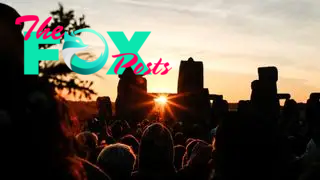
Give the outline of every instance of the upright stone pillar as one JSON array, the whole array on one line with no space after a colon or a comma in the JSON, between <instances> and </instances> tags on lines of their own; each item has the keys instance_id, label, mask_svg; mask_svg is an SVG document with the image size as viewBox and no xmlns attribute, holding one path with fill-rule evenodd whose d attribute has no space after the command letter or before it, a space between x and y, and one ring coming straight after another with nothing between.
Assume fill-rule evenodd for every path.
<instances>
[{"instance_id":1,"label":"upright stone pillar","mask_svg":"<svg viewBox=\"0 0 320 180\"><path fill-rule=\"evenodd\" d=\"M200 61L194 61L191 57L187 60L189 61L181 61L179 70L178 87L178 93L195 92L203 91L202 90L204 86L203 79L203 63Z\"/></svg>"},{"instance_id":2,"label":"upright stone pillar","mask_svg":"<svg viewBox=\"0 0 320 180\"><path fill-rule=\"evenodd\" d=\"M96 103L97 101L98 112L98 114L99 122L100 120L103 125L109 124L109 122L112 118L112 104L109 96L104 96L102 97L98 97Z\"/></svg>"},{"instance_id":3,"label":"upright stone pillar","mask_svg":"<svg viewBox=\"0 0 320 180\"><path fill-rule=\"evenodd\" d=\"M129 112L130 112L130 107L132 100L132 89L133 91L132 84L136 83L135 82L135 75L132 69L131 68L127 68L123 73L122 75L119 75L120 80L119 81L117 91L118 92L116 102L116 117L121 120L127 120Z\"/></svg>"},{"instance_id":4,"label":"upright stone pillar","mask_svg":"<svg viewBox=\"0 0 320 180\"><path fill-rule=\"evenodd\" d=\"M135 75L132 68L126 68L123 74L118 76L120 79L118 85L118 93L116 101L116 115L118 119L128 121L130 125L135 125L139 121L143 120L146 115L146 108L144 105L148 99L147 90L147 80L140 75Z\"/></svg>"},{"instance_id":5,"label":"upright stone pillar","mask_svg":"<svg viewBox=\"0 0 320 180\"><path fill-rule=\"evenodd\" d=\"M260 118L263 118L267 120L274 120L274 121L278 120L280 113L280 105L277 92L277 88L278 72L276 67L260 67L259 69L258 67L259 80L256 80L252 82L251 86L252 90L251 99L252 107L255 113L260 115Z\"/></svg>"},{"instance_id":6,"label":"upright stone pillar","mask_svg":"<svg viewBox=\"0 0 320 180\"><path fill-rule=\"evenodd\" d=\"M204 99L207 95L206 91L203 87L203 63L200 61L194 61L191 57L186 61L181 61L179 69L178 88L178 93L181 98L179 98L179 104L187 109L183 111L180 111L179 116L181 121L183 121L185 127L187 126L200 123L200 124L204 124L205 120L205 117L203 113L205 111L207 103Z\"/></svg>"}]
</instances>

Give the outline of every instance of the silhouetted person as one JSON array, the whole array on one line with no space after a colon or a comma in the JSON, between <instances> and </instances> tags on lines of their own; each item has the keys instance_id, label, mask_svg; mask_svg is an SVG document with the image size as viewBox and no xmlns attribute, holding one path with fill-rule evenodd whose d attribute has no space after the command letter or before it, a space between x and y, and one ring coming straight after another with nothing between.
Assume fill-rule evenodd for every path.
<instances>
[{"instance_id":1,"label":"silhouetted person","mask_svg":"<svg viewBox=\"0 0 320 180\"><path fill-rule=\"evenodd\" d=\"M103 136L101 133L103 130L103 128L99 119L97 118L93 118L91 119L86 122L87 124L88 131L92 132L96 134L100 137Z\"/></svg>"},{"instance_id":2,"label":"silhouetted person","mask_svg":"<svg viewBox=\"0 0 320 180\"><path fill-rule=\"evenodd\" d=\"M135 154L136 155L138 155L139 143L138 141L134 136L130 135L126 135L120 139L120 142L129 146L130 146Z\"/></svg>"},{"instance_id":3,"label":"silhouetted person","mask_svg":"<svg viewBox=\"0 0 320 180\"><path fill-rule=\"evenodd\" d=\"M123 136L123 129L122 125L120 121L116 121L116 122L112 124L110 128L111 128L112 137L117 141Z\"/></svg>"},{"instance_id":4,"label":"silhouetted person","mask_svg":"<svg viewBox=\"0 0 320 180\"><path fill-rule=\"evenodd\" d=\"M98 138L94 133L88 132L80 132L76 137L78 143L80 147L81 155L80 157L87 160L92 163L95 163L97 158L97 154L96 151L98 147Z\"/></svg>"},{"instance_id":5,"label":"silhouetted person","mask_svg":"<svg viewBox=\"0 0 320 180\"><path fill-rule=\"evenodd\" d=\"M246 117L249 115L250 111L250 101L248 101L240 100L238 103L237 111L240 116L245 118Z\"/></svg>"},{"instance_id":6,"label":"silhouetted person","mask_svg":"<svg viewBox=\"0 0 320 180\"><path fill-rule=\"evenodd\" d=\"M174 163L176 170L180 170L182 167L182 163L183 157L185 153L186 149L184 146L180 145L176 145L174 148L175 155L174 158Z\"/></svg>"},{"instance_id":7,"label":"silhouetted person","mask_svg":"<svg viewBox=\"0 0 320 180\"><path fill-rule=\"evenodd\" d=\"M216 175L218 179L266 179L270 180L275 173L273 169L276 164L275 161L277 157L274 155L275 147L273 143L271 133L267 133L269 129L264 129L258 126L255 122L260 120L258 119L238 119L236 113L230 113L225 120L221 122L217 131L215 143L215 153L216 155L214 160L216 165Z\"/></svg>"},{"instance_id":8,"label":"silhouetted person","mask_svg":"<svg viewBox=\"0 0 320 180\"><path fill-rule=\"evenodd\" d=\"M177 132L175 135L174 140L174 144L177 145L185 145L185 137L183 133L181 132Z\"/></svg>"},{"instance_id":9,"label":"silhouetted person","mask_svg":"<svg viewBox=\"0 0 320 180\"><path fill-rule=\"evenodd\" d=\"M24 175L24 178L29 179L88 179L110 179L103 172L89 162L77 157L73 147L73 139L70 135L70 128L68 125L69 117L67 108L63 101L55 98L55 93L53 88L48 85L48 82L41 82L37 76L32 76L24 75L23 69L24 65L23 58L24 60L24 41L21 31L24 26L15 25L15 21L20 15L12 8L4 4L0 4L0 36L3 41L0 46L1 64L0 69L2 83L8 88L1 88L1 94L3 94L0 104L0 108L5 110L14 124L18 125L14 132L23 133L22 137L26 139L29 146L23 151L29 156L25 156L25 160L28 164L19 169L20 173L10 175ZM16 163L15 156L9 156ZM22 130L18 129L19 125L23 126ZM29 132L24 133L23 128ZM25 125L30 125L27 129ZM24 170L29 172L24 173Z\"/></svg>"},{"instance_id":10,"label":"silhouetted person","mask_svg":"<svg viewBox=\"0 0 320 180\"><path fill-rule=\"evenodd\" d=\"M188 138L186 141L185 146L188 146L189 142L190 144L191 142L197 140L194 138Z\"/></svg>"},{"instance_id":11,"label":"silhouetted person","mask_svg":"<svg viewBox=\"0 0 320 180\"><path fill-rule=\"evenodd\" d=\"M13 133L12 124L25 126L22 123L27 123L24 118L25 118L26 108L26 102L27 94L29 94L29 86L33 86L33 85L37 80L37 76L24 76L23 72L24 66L24 41L22 31L24 24L16 25L15 22L16 18L20 17L19 13L11 7L7 5L0 3L0 37L2 41L0 45L0 56L1 64L0 68L1 82L0 95L1 93L0 110L0 127L1 133ZM15 127L14 133L21 132ZM3 139L2 143L6 143L5 139Z\"/></svg>"},{"instance_id":12,"label":"silhouetted person","mask_svg":"<svg viewBox=\"0 0 320 180\"><path fill-rule=\"evenodd\" d=\"M133 173L132 178L139 180L156 180L175 179L176 175L176 171L174 165L174 155L173 140L171 134L168 129L161 124L152 124L145 130L142 136L140 144L139 153L139 166L137 171Z\"/></svg>"},{"instance_id":13,"label":"silhouetted person","mask_svg":"<svg viewBox=\"0 0 320 180\"><path fill-rule=\"evenodd\" d=\"M2 149L2 160L1 164L5 166L7 158L10 158L10 161L16 161L16 156L12 155L19 147L15 147L16 137L20 140L22 133L24 138L38 142L40 139L32 139L33 132L30 133L30 128L25 128L33 125L32 119L28 119L27 110L28 98L35 88L37 90L37 76L24 76L24 41L22 31L24 24L18 25L15 24L16 18L20 17L19 13L11 7L0 2L0 37L2 41L0 44L0 59L1 63L0 68L1 85L0 92L1 96L0 105L0 126ZM30 149L25 149L26 153L32 156L34 146ZM4 168L3 173L8 172ZM33 144L29 140L28 143ZM16 173L11 175L17 175Z\"/></svg>"},{"instance_id":14,"label":"silhouetted person","mask_svg":"<svg viewBox=\"0 0 320 180\"><path fill-rule=\"evenodd\" d=\"M68 124L69 119L65 119L69 117L67 106L60 101L55 99L49 94L43 93L41 94L46 95L46 101L36 100L30 105L30 114L28 119L32 119L33 127L37 129L37 131L32 133L32 140L37 142L32 144L33 146L33 151L34 155L32 161L34 174L33 175L35 180L41 177L46 177L46 179L99 179L110 179L101 170L89 162L76 156L76 153L73 142L73 137Z\"/></svg>"},{"instance_id":15,"label":"silhouetted person","mask_svg":"<svg viewBox=\"0 0 320 180\"><path fill-rule=\"evenodd\" d=\"M129 180L131 177L131 173L133 169L135 163L136 157L132 150L129 146L122 144L119 143L107 146L102 150L97 159L97 165L113 179L111 180Z\"/></svg>"},{"instance_id":16,"label":"silhouetted person","mask_svg":"<svg viewBox=\"0 0 320 180\"><path fill-rule=\"evenodd\" d=\"M24 24L20 26L15 25L15 18L21 17L16 10L9 6L4 4L0 3L0 37L2 41L0 44L0 59L1 63L0 68L1 82L0 95L1 93L0 108L0 140L2 144L3 150L1 158L2 160L1 165L6 166L6 164L13 160L11 154L15 148L13 142L15 141L12 135L19 136L14 134L18 133L17 127L13 128L12 125L20 124L24 120L23 118L25 114L23 112L25 108L23 103L18 103L24 96L24 92L20 92L23 86L23 69L24 43L23 38L22 31ZM6 173L5 167L2 172ZM15 129L17 131L12 131ZM11 134L11 136L7 135Z\"/></svg>"},{"instance_id":17,"label":"silhouetted person","mask_svg":"<svg viewBox=\"0 0 320 180\"><path fill-rule=\"evenodd\" d=\"M183 126L181 121L177 122L176 122L173 127L173 134L175 134L179 132L182 132L183 130Z\"/></svg>"},{"instance_id":18,"label":"silhouetted person","mask_svg":"<svg viewBox=\"0 0 320 180\"><path fill-rule=\"evenodd\" d=\"M197 139L191 139L187 140L188 144L187 144L185 153L183 157L182 163L182 167L188 166L187 165L190 159L194 146L198 143L207 144L207 143L201 140Z\"/></svg>"},{"instance_id":19,"label":"silhouetted person","mask_svg":"<svg viewBox=\"0 0 320 180\"><path fill-rule=\"evenodd\" d=\"M195 179L206 180L210 179L211 175L213 171L212 156L212 146L202 141L195 141L195 143L191 151L190 156L187 163L186 164L178 173L178 175L179 179L183 180L190 179L190 180Z\"/></svg>"}]
</instances>

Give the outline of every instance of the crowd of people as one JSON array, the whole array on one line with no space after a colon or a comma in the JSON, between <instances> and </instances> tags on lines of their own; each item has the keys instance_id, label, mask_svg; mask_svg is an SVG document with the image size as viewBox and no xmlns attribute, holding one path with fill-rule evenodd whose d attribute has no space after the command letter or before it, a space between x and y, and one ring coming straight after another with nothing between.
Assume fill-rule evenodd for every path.
<instances>
[{"instance_id":1,"label":"crowd of people","mask_svg":"<svg viewBox=\"0 0 320 180\"><path fill-rule=\"evenodd\" d=\"M172 126L167 126L163 123L157 122L148 122L134 130L123 120L114 122L100 128L100 132L93 131L89 128L78 134L72 132L68 108L64 100L57 96L53 88L46 82L41 82L38 76L27 76L23 74L23 36L21 32L23 25L19 26L15 25L15 19L20 16L14 9L4 4L0 4L0 36L3 41L0 45L2 63L0 67L1 79L4 86L0 88L3 96L0 103L2 144L8 143L7 147L14 147L15 151L3 153L2 164L13 171L9 177L4 177L5 171L0 172L4 179L12 179L16 175L28 176L32 179L115 180L124 180L128 179L139 180L180 180L193 179L198 180L261 179L320 180L320 133L319 116L314 115L306 117L314 118L311 125L297 113L296 104L293 100L289 100L284 107L290 110L284 110L276 126L269 125L263 117L255 115L242 111L226 113L219 121L217 126L209 130L199 124L193 125L194 133L185 133L183 121L176 123ZM32 128L24 128L23 134L19 136L19 146L10 136L19 130L12 128L13 124L28 124ZM319 107L319 101L311 107ZM22 146L20 143L26 142L28 146ZM312 109L313 114L320 111Z\"/></svg>"},{"instance_id":2,"label":"crowd of people","mask_svg":"<svg viewBox=\"0 0 320 180\"><path fill-rule=\"evenodd\" d=\"M137 129L133 129L124 121L116 121L101 130L107 133L103 133L95 130L82 132L76 136L77 141L83 149L79 148L80 156L101 168L113 179L219 179L236 179L240 178L253 179L319 179L319 150L316 145L319 137L319 131L316 123L309 127L307 122L297 112L297 105L294 100L287 100L284 107L278 124L278 128L274 129L256 117L242 111L234 112L228 112L218 125L209 131L197 124L193 125L193 130L191 134L185 133L183 122L177 122L172 126L166 126L166 123L157 123L145 121L139 124Z\"/></svg>"}]
</instances>

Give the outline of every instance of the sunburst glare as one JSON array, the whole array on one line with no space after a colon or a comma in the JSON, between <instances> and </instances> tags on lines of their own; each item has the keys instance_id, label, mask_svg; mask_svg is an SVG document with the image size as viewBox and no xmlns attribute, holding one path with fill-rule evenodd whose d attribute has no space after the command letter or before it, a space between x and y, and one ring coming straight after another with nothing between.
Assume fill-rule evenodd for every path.
<instances>
[{"instance_id":1,"label":"sunburst glare","mask_svg":"<svg viewBox=\"0 0 320 180\"><path fill-rule=\"evenodd\" d=\"M160 96L156 98L155 97L155 102L159 103L157 104L165 105L167 102L167 97L165 96Z\"/></svg>"}]
</instances>

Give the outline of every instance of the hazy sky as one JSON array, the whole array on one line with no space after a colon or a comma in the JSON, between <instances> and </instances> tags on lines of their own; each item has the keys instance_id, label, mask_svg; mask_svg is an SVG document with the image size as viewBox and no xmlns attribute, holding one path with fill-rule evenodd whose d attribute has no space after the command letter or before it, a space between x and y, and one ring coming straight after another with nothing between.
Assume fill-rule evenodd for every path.
<instances>
[{"instance_id":1,"label":"hazy sky","mask_svg":"<svg viewBox=\"0 0 320 180\"><path fill-rule=\"evenodd\" d=\"M104 75L114 60L111 56L119 53L119 52L105 31L124 31L129 39L135 31L152 31L139 53L145 62L157 62L161 57L164 62L169 62L173 68L167 75L153 75L147 76L149 92L177 92L177 84L178 70L180 60L186 60L190 57L204 62L205 87L209 88L210 93L221 94L229 101L233 102L243 99L250 99L250 82L257 78L257 66L274 65L278 67L280 77L278 83L279 92L289 92L297 101L304 101L312 91L320 91L320 0L214 0L118 0L66 0L61 1L65 8L75 10L76 16L86 15L86 22L95 30L103 34L107 41L110 49L109 58L104 70L97 72L104 77L100 79L93 75L82 77L86 79L94 80L94 86L99 95L108 95L115 101L118 77L114 75ZM3 1L17 9L21 15L39 15L41 23L49 16L49 12L58 8L58 1L36 0L32 1L20 0L5 0ZM104 45L95 35L83 34L82 39L84 43L89 45L91 50L98 55L103 51ZM26 23L26 31L32 24Z\"/></svg>"}]
</instances>

